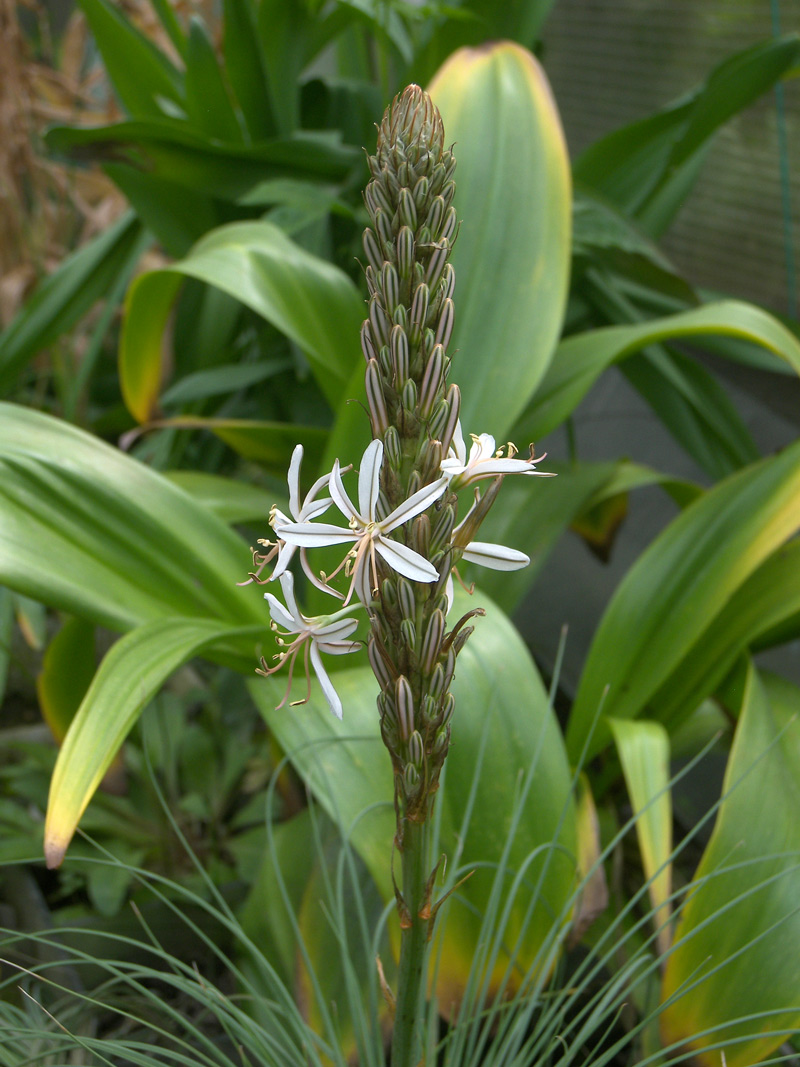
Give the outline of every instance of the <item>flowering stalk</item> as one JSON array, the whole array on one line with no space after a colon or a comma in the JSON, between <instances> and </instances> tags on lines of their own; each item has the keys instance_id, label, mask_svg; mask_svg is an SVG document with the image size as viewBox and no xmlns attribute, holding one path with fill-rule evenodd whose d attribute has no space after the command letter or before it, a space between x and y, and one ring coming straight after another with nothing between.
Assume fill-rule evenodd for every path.
<instances>
[{"instance_id":1,"label":"flowering stalk","mask_svg":"<svg viewBox=\"0 0 800 1067\"><path fill-rule=\"evenodd\" d=\"M289 473L290 517L274 507L270 519L277 541L261 541L266 552L255 552L252 579L262 584L279 577L288 608L267 592L273 624L283 627L278 665L261 669L270 674L287 659L292 668L301 647L314 668L333 712L341 718L343 709L319 653L346 654L360 646L349 639L355 628L354 614L363 609L369 620L367 651L380 690L377 700L382 738L391 758L394 775L395 845L403 871L396 895L402 933L392 1052L392 1067L410 1067L420 1061L425 964L439 902L433 899L436 869L431 866L429 831L432 806L449 745L455 700L450 691L458 656L473 630L470 619L483 613L479 607L448 626L454 569L461 559L491 568L512 570L530 562L525 553L474 539L507 474L537 475L535 456L520 460L513 445L497 451L491 435L474 436L468 455L459 420L460 392L449 380L450 360L447 351L453 329L455 274L448 259L457 230L453 154L445 146L442 120L429 96L411 85L389 106L379 130L376 154L368 159L372 177L363 195L371 223L363 237L369 310L361 332L367 403L373 439L360 461L356 505L347 493L338 460L301 503L299 491L300 446L295 451ZM298 548L300 565L310 581L343 601L335 614L309 619L297 609L288 566ZM346 555L331 575L314 572L308 553L322 545L347 545ZM316 520L334 506L348 525ZM458 522L459 490L465 490L472 503ZM259 576L270 560L277 559L270 580Z\"/></svg>"}]
</instances>

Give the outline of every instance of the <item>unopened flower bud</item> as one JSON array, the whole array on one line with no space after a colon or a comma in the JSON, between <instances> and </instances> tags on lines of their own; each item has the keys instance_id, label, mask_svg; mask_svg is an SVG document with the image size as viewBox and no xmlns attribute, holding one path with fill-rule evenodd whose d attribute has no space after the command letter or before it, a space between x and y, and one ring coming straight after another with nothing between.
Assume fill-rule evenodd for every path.
<instances>
[{"instance_id":1,"label":"unopened flower bud","mask_svg":"<svg viewBox=\"0 0 800 1067\"><path fill-rule=\"evenodd\" d=\"M393 321L393 325L399 325L407 334L408 328L408 315L405 307L403 304L399 304L394 308Z\"/></svg>"},{"instance_id":2,"label":"unopened flower bud","mask_svg":"<svg viewBox=\"0 0 800 1067\"><path fill-rule=\"evenodd\" d=\"M455 287L455 271L451 263L448 263L442 275L440 286L440 291L444 299L452 299Z\"/></svg>"},{"instance_id":3,"label":"unopened flower bud","mask_svg":"<svg viewBox=\"0 0 800 1067\"><path fill-rule=\"evenodd\" d=\"M456 210L451 205L448 209L443 222L439 236L439 240L447 240L451 245L453 236L457 228L458 223Z\"/></svg>"},{"instance_id":4,"label":"unopened flower bud","mask_svg":"<svg viewBox=\"0 0 800 1067\"><path fill-rule=\"evenodd\" d=\"M413 588L409 580L399 575L396 580L398 604L403 617L407 619L414 619L416 615L416 599Z\"/></svg>"},{"instance_id":5,"label":"unopened flower bud","mask_svg":"<svg viewBox=\"0 0 800 1067\"><path fill-rule=\"evenodd\" d=\"M408 649L413 651L416 646L416 628L414 622L409 619L403 619L400 624L400 633L404 643Z\"/></svg>"},{"instance_id":6,"label":"unopened flower bud","mask_svg":"<svg viewBox=\"0 0 800 1067\"><path fill-rule=\"evenodd\" d=\"M414 413L417 406L417 390L416 383L410 378L404 383L401 394L401 401L404 409L410 413Z\"/></svg>"},{"instance_id":7,"label":"unopened flower bud","mask_svg":"<svg viewBox=\"0 0 800 1067\"><path fill-rule=\"evenodd\" d=\"M385 433L383 439L385 459L388 463L395 471L399 471L402 463L402 454L400 438L397 428L390 424Z\"/></svg>"},{"instance_id":8,"label":"unopened flower bud","mask_svg":"<svg viewBox=\"0 0 800 1067\"><path fill-rule=\"evenodd\" d=\"M444 689L449 690L455 671L456 656L451 644L448 650L444 668Z\"/></svg>"},{"instance_id":9,"label":"unopened flower bud","mask_svg":"<svg viewBox=\"0 0 800 1067\"><path fill-rule=\"evenodd\" d=\"M428 693L422 699L420 706L420 720L423 725L428 726L438 721L439 713L438 701Z\"/></svg>"},{"instance_id":10,"label":"unopened flower bud","mask_svg":"<svg viewBox=\"0 0 800 1067\"><path fill-rule=\"evenodd\" d=\"M437 662L445 629L445 618L441 611L435 610L430 617L420 651L420 667L424 675L428 675L432 673Z\"/></svg>"},{"instance_id":11,"label":"unopened flower bud","mask_svg":"<svg viewBox=\"0 0 800 1067\"><path fill-rule=\"evenodd\" d=\"M450 731L445 727L437 731L432 748L431 754L434 759L438 760L442 760L448 749L450 740Z\"/></svg>"},{"instance_id":12,"label":"unopened flower bud","mask_svg":"<svg viewBox=\"0 0 800 1067\"><path fill-rule=\"evenodd\" d=\"M446 239L442 239L436 246L430 258L426 271L425 280L428 286L432 289L437 285L442 275L450 253L450 242Z\"/></svg>"},{"instance_id":13,"label":"unopened flower bud","mask_svg":"<svg viewBox=\"0 0 800 1067\"><path fill-rule=\"evenodd\" d=\"M444 349L441 344L435 344L425 367L419 394L419 413L422 418L428 418L436 402L440 398L443 377L444 357Z\"/></svg>"},{"instance_id":14,"label":"unopened flower bud","mask_svg":"<svg viewBox=\"0 0 800 1067\"><path fill-rule=\"evenodd\" d=\"M428 431L432 438L441 440L442 436L450 418L450 408L446 399L442 398L435 406L428 421Z\"/></svg>"},{"instance_id":15,"label":"unopened flower bud","mask_svg":"<svg viewBox=\"0 0 800 1067\"><path fill-rule=\"evenodd\" d=\"M397 716L398 732L402 741L407 742L414 729L414 709L413 696L410 684L404 675L400 675L395 684L395 705Z\"/></svg>"},{"instance_id":16,"label":"unopened flower bud","mask_svg":"<svg viewBox=\"0 0 800 1067\"><path fill-rule=\"evenodd\" d=\"M384 262L381 269L381 283L384 305L388 309L390 316L395 307L400 303L398 274L394 266L388 262Z\"/></svg>"},{"instance_id":17,"label":"unopened flower bud","mask_svg":"<svg viewBox=\"0 0 800 1067\"><path fill-rule=\"evenodd\" d=\"M452 533L455 526L456 512L453 505L447 504L442 509L432 532L431 541L431 551L435 552L450 544Z\"/></svg>"},{"instance_id":18,"label":"unopened flower bud","mask_svg":"<svg viewBox=\"0 0 800 1067\"><path fill-rule=\"evenodd\" d=\"M381 489L379 492L375 507L376 518L380 521L383 521L390 513L392 509L386 496L385 492Z\"/></svg>"},{"instance_id":19,"label":"unopened flower bud","mask_svg":"<svg viewBox=\"0 0 800 1067\"><path fill-rule=\"evenodd\" d=\"M378 271L383 261L383 256L376 236L374 232L370 227L364 230L362 241L365 254L368 264L376 271Z\"/></svg>"},{"instance_id":20,"label":"unopened flower bud","mask_svg":"<svg viewBox=\"0 0 800 1067\"><path fill-rule=\"evenodd\" d=\"M429 181L427 177L423 175L419 180L414 188L413 193L414 201L418 211L428 199L429 189Z\"/></svg>"},{"instance_id":21,"label":"unopened flower bud","mask_svg":"<svg viewBox=\"0 0 800 1067\"><path fill-rule=\"evenodd\" d=\"M442 303L435 335L435 344L440 344L446 350L451 337L454 325L454 304L451 298L446 298Z\"/></svg>"},{"instance_id":22,"label":"unopened flower bud","mask_svg":"<svg viewBox=\"0 0 800 1067\"><path fill-rule=\"evenodd\" d=\"M368 315L373 342L381 346L388 345L389 340L390 322L376 295L370 301Z\"/></svg>"},{"instance_id":23,"label":"unopened flower bud","mask_svg":"<svg viewBox=\"0 0 800 1067\"><path fill-rule=\"evenodd\" d=\"M446 397L449 409L447 420L442 430L441 435L437 435L442 442L443 454L447 455L456 426L459 420L461 401L460 391L457 385L453 384L448 390Z\"/></svg>"},{"instance_id":24,"label":"unopened flower bud","mask_svg":"<svg viewBox=\"0 0 800 1067\"><path fill-rule=\"evenodd\" d=\"M437 702L441 696L445 691L445 670L441 663L435 666L428 683L428 692L431 698Z\"/></svg>"},{"instance_id":25,"label":"unopened flower bud","mask_svg":"<svg viewBox=\"0 0 800 1067\"><path fill-rule=\"evenodd\" d=\"M430 545L430 520L427 515L422 514L416 517L411 528L411 545L414 551L415 551L427 559L429 555Z\"/></svg>"},{"instance_id":26,"label":"unopened flower bud","mask_svg":"<svg viewBox=\"0 0 800 1067\"><path fill-rule=\"evenodd\" d=\"M371 667L381 689L386 689L392 684L392 678L384 658L374 638L370 638L367 643L368 656Z\"/></svg>"},{"instance_id":27,"label":"unopened flower bud","mask_svg":"<svg viewBox=\"0 0 800 1067\"><path fill-rule=\"evenodd\" d=\"M410 189L406 188L401 190L398 206L398 217L401 224L408 226L414 231L417 226L417 211L413 196Z\"/></svg>"},{"instance_id":28,"label":"unopened flower bud","mask_svg":"<svg viewBox=\"0 0 800 1067\"><path fill-rule=\"evenodd\" d=\"M378 356L379 367L385 381L390 382L394 380L394 366L389 346L385 345L380 348Z\"/></svg>"},{"instance_id":29,"label":"unopened flower bud","mask_svg":"<svg viewBox=\"0 0 800 1067\"><path fill-rule=\"evenodd\" d=\"M413 295L410 313L410 340L413 345L418 345L425 327L430 295L429 286L423 283L416 288Z\"/></svg>"},{"instance_id":30,"label":"unopened flower bud","mask_svg":"<svg viewBox=\"0 0 800 1067\"><path fill-rule=\"evenodd\" d=\"M420 771L424 761L424 747L423 740L419 732L414 730L409 739L408 744L408 760Z\"/></svg>"},{"instance_id":31,"label":"unopened flower bud","mask_svg":"<svg viewBox=\"0 0 800 1067\"><path fill-rule=\"evenodd\" d=\"M374 358L368 362L365 377L365 384L368 407L373 430L373 436L382 437L389 425L378 363Z\"/></svg>"},{"instance_id":32,"label":"unopened flower bud","mask_svg":"<svg viewBox=\"0 0 800 1067\"><path fill-rule=\"evenodd\" d=\"M377 702L380 718L387 721L387 725L395 729L397 728L397 720L396 707L394 701L388 691L381 691L377 697Z\"/></svg>"},{"instance_id":33,"label":"unopened flower bud","mask_svg":"<svg viewBox=\"0 0 800 1067\"><path fill-rule=\"evenodd\" d=\"M390 347L395 375L395 385L398 390L402 389L409 376L409 349L407 335L401 326L396 325L391 329L390 340Z\"/></svg>"},{"instance_id":34,"label":"unopened flower bud","mask_svg":"<svg viewBox=\"0 0 800 1067\"><path fill-rule=\"evenodd\" d=\"M426 225L429 227L433 240L439 239L439 231L447 209L445 202L441 196L436 196L433 200L426 219Z\"/></svg>"},{"instance_id":35,"label":"unopened flower bud","mask_svg":"<svg viewBox=\"0 0 800 1067\"><path fill-rule=\"evenodd\" d=\"M455 708L455 698L452 693L448 693L444 701L440 728L447 726L452 718Z\"/></svg>"},{"instance_id":36,"label":"unopened flower bud","mask_svg":"<svg viewBox=\"0 0 800 1067\"><path fill-rule=\"evenodd\" d=\"M422 486L421 478L418 471L414 470L409 477L407 488L407 497L413 496Z\"/></svg>"},{"instance_id":37,"label":"unopened flower bud","mask_svg":"<svg viewBox=\"0 0 800 1067\"><path fill-rule=\"evenodd\" d=\"M379 260L379 264L383 261L384 257L388 259L393 240L393 234L391 224L391 217L388 213L379 210L374 217L375 229L381 245L383 254Z\"/></svg>"},{"instance_id":38,"label":"unopened flower bud","mask_svg":"<svg viewBox=\"0 0 800 1067\"><path fill-rule=\"evenodd\" d=\"M381 599L385 610L390 610L398 607L398 597L396 580L388 577L381 582Z\"/></svg>"},{"instance_id":39,"label":"unopened flower bud","mask_svg":"<svg viewBox=\"0 0 800 1067\"><path fill-rule=\"evenodd\" d=\"M375 358L377 353L372 339L369 321L365 320L362 324L361 331L361 347L366 361Z\"/></svg>"},{"instance_id":40,"label":"unopened flower bud","mask_svg":"<svg viewBox=\"0 0 800 1067\"><path fill-rule=\"evenodd\" d=\"M451 647L457 656L463 648L468 639L474 631L475 627L473 626L468 626L461 629L454 639Z\"/></svg>"},{"instance_id":41,"label":"unopened flower bud","mask_svg":"<svg viewBox=\"0 0 800 1067\"><path fill-rule=\"evenodd\" d=\"M426 438L420 450L416 466L425 482L435 480L441 476L440 468L442 460L442 453L441 442L433 438Z\"/></svg>"},{"instance_id":42,"label":"unopened flower bud","mask_svg":"<svg viewBox=\"0 0 800 1067\"><path fill-rule=\"evenodd\" d=\"M414 796L418 790L420 783L420 775L413 763L407 763L403 770L403 787L406 797L410 798Z\"/></svg>"},{"instance_id":43,"label":"unopened flower bud","mask_svg":"<svg viewBox=\"0 0 800 1067\"><path fill-rule=\"evenodd\" d=\"M404 225L398 233L396 246L397 252L397 267L399 275L402 280L407 280L410 278L415 260L415 240L414 235L410 227Z\"/></svg>"}]
</instances>

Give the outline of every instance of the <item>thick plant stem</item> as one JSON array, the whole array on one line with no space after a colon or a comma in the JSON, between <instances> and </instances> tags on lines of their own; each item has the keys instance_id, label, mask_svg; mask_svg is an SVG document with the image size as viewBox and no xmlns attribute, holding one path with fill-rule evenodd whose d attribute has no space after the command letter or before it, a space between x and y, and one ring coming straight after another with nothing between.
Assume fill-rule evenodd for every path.
<instances>
[{"instance_id":1,"label":"thick plant stem","mask_svg":"<svg viewBox=\"0 0 800 1067\"><path fill-rule=\"evenodd\" d=\"M424 1019L423 984L426 975L431 907L429 881L429 819L419 823L405 818L403 822L402 863L402 891L403 903L400 909L402 928L395 1020L392 1047L391 1067L417 1067L422 1061L422 1032Z\"/></svg>"}]
</instances>

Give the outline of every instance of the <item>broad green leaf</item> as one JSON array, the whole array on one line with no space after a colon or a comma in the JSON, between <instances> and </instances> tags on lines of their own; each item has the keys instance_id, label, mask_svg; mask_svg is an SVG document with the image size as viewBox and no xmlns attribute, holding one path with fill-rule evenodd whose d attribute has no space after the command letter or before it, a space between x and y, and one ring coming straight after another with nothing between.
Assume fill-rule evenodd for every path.
<instances>
[{"instance_id":1,"label":"broad green leaf","mask_svg":"<svg viewBox=\"0 0 800 1067\"><path fill-rule=\"evenodd\" d=\"M305 251L271 223L264 221L236 223L217 229L203 238L183 261L139 277L129 291L120 348L120 375L123 395L131 412L143 423L151 417L157 401L162 365L161 347L168 314L182 277L194 277L230 294L268 320L305 352L324 393L334 408L341 402L343 390L358 356L358 335L364 312L363 302L349 278L332 264Z\"/></svg>"},{"instance_id":2,"label":"broad green leaf","mask_svg":"<svg viewBox=\"0 0 800 1067\"><path fill-rule=\"evenodd\" d=\"M300 95L300 75L305 63L308 30L315 16L310 15L307 5L303 2L288 4L281 0L261 0L258 8L257 21L258 40L264 59L265 72L277 128L284 135L289 134L300 125L299 101Z\"/></svg>"},{"instance_id":3,"label":"broad green leaf","mask_svg":"<svg viewBox=\"0 0 800 1067\"><path fill-rule=\"evenodd\" d=\"M139 258L152 239L132 213L126 213L121 219L80 249L66 258L51 275L44 279L0 336L0 389L5 390L10 386L25 363L75 324L95 303L115 288L117 280L130 274Z\"/></svg>"},{"instance_id":4,"label":"broad green leaf","mask_svg":"<svg viewBox=\"0 0 800 1067\"><path fill-rule=\"evenodd\" d=\"M714 132L731 117L745 108L790 71L800 57L800 41L793 35L758 44L726 60L713 71L705 83L660 113L615 131L588 149L575 163L575 177L604 195L626 214L635 215L650 233L657 236L665 230L688 192L702 162L702 154Z\"/></svg>"},{"instance_id":5,"label":"broad green leaf","mask_svg":"<svg viewBox=\"0 0 800 1067\"><path fill-rule=\"evenodd\" d=\"M683 511L636 561L615 592L592 642L570 718L567 736L571 758L576 759L600 707L606 716L621 718L638 717L738 589L775 549L792 536L800 525L800 441L780 454L752 465L715 486ZM609 737L602 721L593 736L588 755L596 754Z\"/></svg>"},{"instance_id":6,"label":"broad green leaf","mask_svg":"<svg viewBox=\"0 0 800 1067\"><path fill-rule=\"evenodd\" d=\"M165 473L167 478L226 523L231 524L261 522L266 527L270 510L276 502L275 495L255 486L228 477L193 471L176 470Z\"/></svg>"},{"instance_id":7,"label":"broad green leaf","mask_svg":"<svg viewBox=\"0 0 800 1067\"><path fill-rule=\"evenodd\" d=\"M690 1046L702 1067L718 1067L723 1049L728 1067L748 1067L765 1059L800 1028L800 979L797 966L797 946L800 941L800 823L796 817L800 799L800 725L796 717L800 690L786 681L760 675L750 664L746 674L740 715L723 787L723 798L714 831L698 868L678 925L674 947L668 958L663 983L661 1025L664 1042Z\"/></svg>"},{"instance_id":8,"label":"broad green leaf","mask_svg":"<svg viewBox=\"0 0 800 1067\"><path fill-rule=\"evenodd\" d=\"M127 734L148 701L175 670L194 655L211 645L236 639L254 643L264 627L236 627L218 620L166 617L144 624L120 639L105 657L72 723L60 751L51 783L45 829L45 854L49 868L59 866L84 811Z\"/></svg>"},{"instance_id":9,"label":"broad green leaf","mask_svg":"<svg viewBox=\"0 0 800 1067\"><path fill-rule=\"evenodd\" d=\"M42 713L56 740L61 743L87 691L95 672L95 638L93 625L84 619L68 618L50 642L42 662L42 669L37 678L37 693Z\"/></svg>"},{"instance_id":10,"label":"broad green leaf","mask_svg":"<svg viewBox=\"0 0 800 1067\"><path fill-rule=\"evenodd\" d=\"M13 635L14 621L13 595L10 589L0 586L0 707L4 698L6 685L11 657L11 644Z\"/></svg>"},{"instance_id":11,"label":"broad green leaf","mask_svg":"<svg viewBox=\"0 0 800 1067\"><path fill-rule=\"evenodd\" d=\"M490 432L502 439L522 411L549 364L561 329L567 293L570 258L571 194L568 157L558 115L544 72L531 54L514 44L507 42L458 51L443 66L430 85L430 93L443 116L447 143L457 143L456 204L461 224L452 259L456 275L456 324L450 350L454 355L454 372L462 393L462 421L466 432Z\"/></svg>"},{"instance_id":12,"label":"broad green leaf","mask_svg":"<svg viewBox=\"0 0 800 1067\"><path fill-rule=\"evenodd\" d=\"M158 473L77 428L33 410L2 403L0 407L0 582L41 601L119 631L168 615L201 616L239 624L259 621L264 608L235 583L244 579L250 561L246 545L225 524Z\"/></svg>"},{"instance_id":13,"label":"broad green leaf","mask_svg":"<svg viewBox=\"0 0 800 1067\"><path fill-rule=\"evenodd\" d=\"M439 978L441 996L448 1005L462 989L481 938L481 919L490 902L493 871L485 868L504 860L508 872L516 872L538 847L543 849L527 870L525 887L511 905L505 943L513 946L525 920L529 919L517 962L524 970L553 934L553 915L568 918L566 906L575 885L576 835L569 774L560 734L545 692L526 649L508 619L479 593L471 600L458 591L452 617L478 604L488 610L459 658L454 687L456 706L444 784L436 801L441 808L440 848L466 872L479 863L483 866L461 887L449 906ZM344 722L334 719L313 682L310 704L301 708L273 710L287 682L278 678L251 683L252 693L270 727L322 805L348 833L387 901L394 897L389 871L394 822L391 762L380 740L375 700L378 687L368 666L338 670L331 675L344 707ZM502 855L522 781L534 769L506 858ZM503 953L492 967L493 985L499 982L509 959ZM532 889L541 877L540 898L529 916ZM463 824L474 782L473 813L468 825ZM298 694L306 684L297 680Z\"/></svg>"},{"instance_id":14,"label":"broad green leaf","mask_svg":"<svg viewBox=\"0 0 800 1067\"><path fill-rule=\"evenodd\" d=\"M185 90L187 115L190 121L214 139L230 142L243 142L242 130L231 102L216 52L203 23L196 15L190 21L186 61Z\"/></svg>"},{"instance_id":15,"label":"broad green leaf","mask_svg":"<svg viewBox=\"0 0 800 1067\"><path fill-rule=\"evenodd\" d=\"M570 936L571 943L578 943L585 932L605 910L608 904L608 891L602 859L602 850L598 815L589 780L585 773L581 772L576 783L576 820L578 867L580 882L579 895L574 908Z\"/></svg>"},{"instance_id":16,"label":"broad green leaf","mask_svg":"<svg viewBox=\"0 0 800 1067\"><path fill-rule=\"evenodd\" d=\"M163 404L180 405L228 394L253 386L287 370L292 369L294 365L289 357L284 359L262 360L252 363L228 364L197 371L181 379L164 392L161 398Z\"/></svg>"},{"instance_id":17,"label":"broad green leaf","mask_svg":"<svg viewBox=\"0 0 800 1067\"><path fill-rule=\"evenodd\" d=\"M180 108L183 94L182 77L162 52L110 3L105 0L79 0L103 58L105 69L124 108L134 117L161 116L167 112L165 104Z\"/></svg>"},{"instance_id":18,"label":"broad green leaf","mask_svg":"<svg viewBox=\"0 0 800 1067\"><path fill-rule=\"evenodd\" d=\"M651 700L652 714L672 731L708 696L712 694L728 673L741 653L747 648L786 641L800 633L800 541L795 540L784 546L767 558L741 586L710 624L702 636Z\"/></svg>"},{"instance_id":19,"label":"broad green leaf","mask_svg":"<svg viewBox=\"0 0 800 1067\"><path fill-rule=\"evenodd\" d=\"M606 368L652 343L718 334L736 337L756 343L774 352L800 373L800 342L781 323L766 312L752 305L736 301L724 301L641 324L606 327L570 337L562 341L534 398L514 428L513 434L516 441L540 439L566 419Z\"/></svg>"},{"instance_id":20,"label":"broad green leaf","mask_svg":"<svg viewBox=\"0 0 800 1067\"><path fill-rule=\"evenodd\" d=\"M667 732L660 723L642 720L636 721L610 718L608 722L613 736L636 821L636 832L652 909L652 918L661 954L667 953L670 943L669 923L671 907L672 806L670 793L669 742Z\"/></svg>"}]
</instances>

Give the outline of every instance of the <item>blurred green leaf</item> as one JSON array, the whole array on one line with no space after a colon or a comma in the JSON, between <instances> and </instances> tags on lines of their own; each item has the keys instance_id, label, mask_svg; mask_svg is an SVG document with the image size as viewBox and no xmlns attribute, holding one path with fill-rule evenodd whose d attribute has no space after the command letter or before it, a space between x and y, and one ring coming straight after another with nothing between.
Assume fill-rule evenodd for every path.
<instances>
[{"instance_id":1,"label":"blurred green leaf","mask_svg":"<svg viewBox=\"0 0 800 1067\"><path fill-rule=\"evenodd\" d=\"M430 84L430 93L441 111L448 141L458 143L456 208L462 221L452 258L457 280L457 316L450 352L454 354L454 371L462 392L461 419L466 432L490 432L503 439L545 373L560 333L567 294L570 257L571 194L569 164L559 118L545 75L533 56L517 45L506 42L455 53L444 65Z\"/></svg>"},{"instance_id":2,"label":"blurred green leaf","mask_svg":"<svg viewBox=\"0 0 800 1067\"><path fill-rule=\"evenodd\" d=\"M144 624L118 640L103 660L72 723L59 753L51 784L45 828L45 855L50 868L59 865L84 811L127 734L148 701L175 670L193 656L211 645L236 639L251 647L264 626L237 627L219 620L167 617Z\"/></svg>"},{"instance_id":3,"label":"blurred green leaf","mask_svg":"<svg viewBox=\"0 0 800 1067\"><path fill-rule=\"evenodd\" d=\"M187 116L190 122L216 140L233 143L243 142L243 133L230 99L216 52L203 23L196 15L190 21L186 61L185 87Z\"/></svg>"},{"instance_id":4,"label":"blurred green leaf","mask_svg":"<svg viewBox=\"0 0 800 1067\"><path fill-rule=\"evenodd\" d=\"M800 373L800 343L778 320L757 307L737 301L723 301L640 324L604 327L567 338L560 343L546 374L533 399L514 428L513 435L516 440L530 441L543 437L566 419L589 390L604 369L652 343L713 334L738 337L761 345L777 354Z\"/></svg>"},{"instance_id":5,"label":"blurred green leaf","mask_svg":"<svg viewBox=\"0 0 800 1067\"><path fill-rule=\"evenodd\" d=\"M669 762L670 753L668 733L660 723L642 720L637 721L609 718L609 723L625 778L628 793L636 820L636 831L652 909L652 919L661 955L665 955L670 946L670 928L672 865L672 813Z\"/></svg>"},{"instance_id":6,"label":"blurred green leaf","mask_svg":"<svg viewBox=\"0 0 800 1067\"><path fill-rule=\"evenodd\" d=\"M66 257L53 273L43 280L0 336L0 389L7 390L27 361L72 327L100 299L114 289L118 280L131 274L138 260L152 239L130 211L107 229L77 251Z\"/></svg>"},{"instance_id":7,"label":"blurred green leaf","mask_svg":"<svg viewBox=\"0 0 800 1067\"><path fill-rule=\"evenodd\" d=\"M677 928L675 944L667 960L662 992L661 1028L664 1041L688 1046L702 1067L718 1067L722 1047L728 1067L748 1067L765 1059L800 1028L800 985L797 967L797 945L800 941L800 823L796 816L800 800L800 725L797 718L800 690L786 681L759 674L750 663L745 676L739 721L724 781L723 796L714 831L695 876Z\"/></svg>"},{"instance_id":8,"label":"blurred green leaf","mask_svg":"<svg viewBox=\"0 0 800 1067\"><path fill-rule=\"evenodd\" d=\"M13 595L10 589L0 586L0 706L4 698L11 658L11 644L13 635L14 623Z\"/></svg>"},{"instance_id":9,"label":"blurred green leaf","mask_svg":"<svg viewBox=\"0 0 800 1067\"><path fill-rule=\"evenodd\" d=\"M229 524L260 522L266 527L270 510L276 499L275 495L257 487L227 477L195 471L176 470L165 473L167 478L223 521Z\"/></svg>"},{"instance_id":10,"label":"blurred green leaf","mask_svg":"<svg viewBox=\"0 0 800 1067\"><path fill-rule=\"evenodd\" d=\"M439 794L441 825L439 846L462 873L479 866L448 906L444 949L439 969L439 993L447 1005L461 994L481 939L481 921L491 899L495 863L502 862L515 874L539 847L544 847L529 867L519 896L509 906L508 924L503 933L507 945L518 947L517 967L526 968L553 933L553 915L567 917L565 907L575 886L576 831L569 772L558 727L531 658L509 620L480 593L471 599L457 590L454 616L480 604L487 612L460 656L453 689L457 704L445 780ZM269 726L327 812L346 829L387 901L393 898L389 864L394 828L391 763L380 739L375 701L377 685L368 666L338 670L331 675L344 707L344 722L336 721L313 683L310 703L301 710L274 709L286 683L282 678L251 683L250 689ZM495 986L509 961L502 951L491 976ZM517 820L519 788L534 768ZM531 887L538 887L537 905L531 908ZM503 853L513 824L509 855ZM463 821L469 809L474 813L466 826Z\"/></svg>"},{"instance_id":11,"label":"blurred green leaf","mask_svg":"<svg viewBox=\"0 0 800 1067\"><path fill-rule=\"evenodd\" d=\"M198 371L176 382L163 393L161 400L164 405L180 405L227 394L248 388L293 367L293 363L290 358L251 363L229 364Z\"/></svg>"},{"instance_id":12,"label":"blurred green leaf","mask_svg":"<svg viewBox=\"0 0 800 1067\"><path fill-rule=\"evenodd\" d=\"M120 379L127 406L142 423L151 417L157 400L162 368L161 346L167 318L182 277L194 277L230 294L268 320L304 351L329 402L336 408L358 356L357 338L364 312L363 302L349 278L332 264L305 251L271 223L265 221L236 223L217 229L202 239L184 261L138 277L126 299L126 316L120 343Z\"/></svg>"},{"instance_id":13,"label":"blurred green leaf","mask_svg":"<svg viewBox=\"0 0 800 1067\"><path fill-rule=\"evenodd\" d=\"M662 112L615 131L592 146L579 157L574 166L575 177L603 194L625 213L636 217L648 233L658 237L667 228L691 187L709 139L726 121L749 105L791 71L800 58L800 37L787 35L751 47L727 59L711 73L705 83Z\"/></svg>"},{"instance_id":14,"label":"blurred green leaf","mask_svg":"<svg viewBox=\"0 0 800 1067\"><path fill-rule=\"evenodd\" d=\"M800 442L796 442L780 454L748 467L713 487L681 513L642 554L619 585L603 617L590 648L568 725L567 744L572 758L576 760L600 707L608 717L631 718L641 715L659 688L668 680L734 594L772 552L796 532L800 523ZM608 740L608 730L601 721L594 733L588 755L597 753ZM685 708L688 715L699 699Z\"/></svg>"},{"instance_id":15,"label":"blurred green leaf","mask_svg":"<svg viewBox=\"0 0 800 1067\"><path fill-rule=\"evenodd\" d=\"M79 0L103 58L105 69L124 108L134 117L159 116L182 108L183 77L166 56L107 0Z\"/></svg>"},{"instance_id":16,"label":"blurred green leaf","mask_svg":"<svg viewBox=\"0 0 800 1067\"><path fill-rule=\"evenodd\" d=\"M56 740L61 743L86 693L95 672L95 642L93 625L84 619L68 617L48 645L37 680L37 693L42 713Z\"/></svg>"},{"instance_id":17,"label":"blurred green leaf","mask_svg":"<svg viewBox=\"0 0 800 1067\"><path fill-rule=\"evenodd\" d=\"M229 81L234 91L252 141L257 141L269 137L275 133L277 124L272 113L265 56L262 50L257 28L256 5L250 0L223 0L224 34L224 53L225 67Z\"/></svg>"},{"instance_id":18,"label":"blurred green leaf","mask_svg":"<svg viewBox=\"0 0 800 1067\"><path fill-rule=\"evenodd\" d=\"M243 579L250 561L246 544L221 521L158 473L77 428L32 410L5 404L0 405L0 582L45 603L119 631L147 621L179 613L240 623L260 620L262 609L236 582Z\"/></svg>"}]
</instances>

